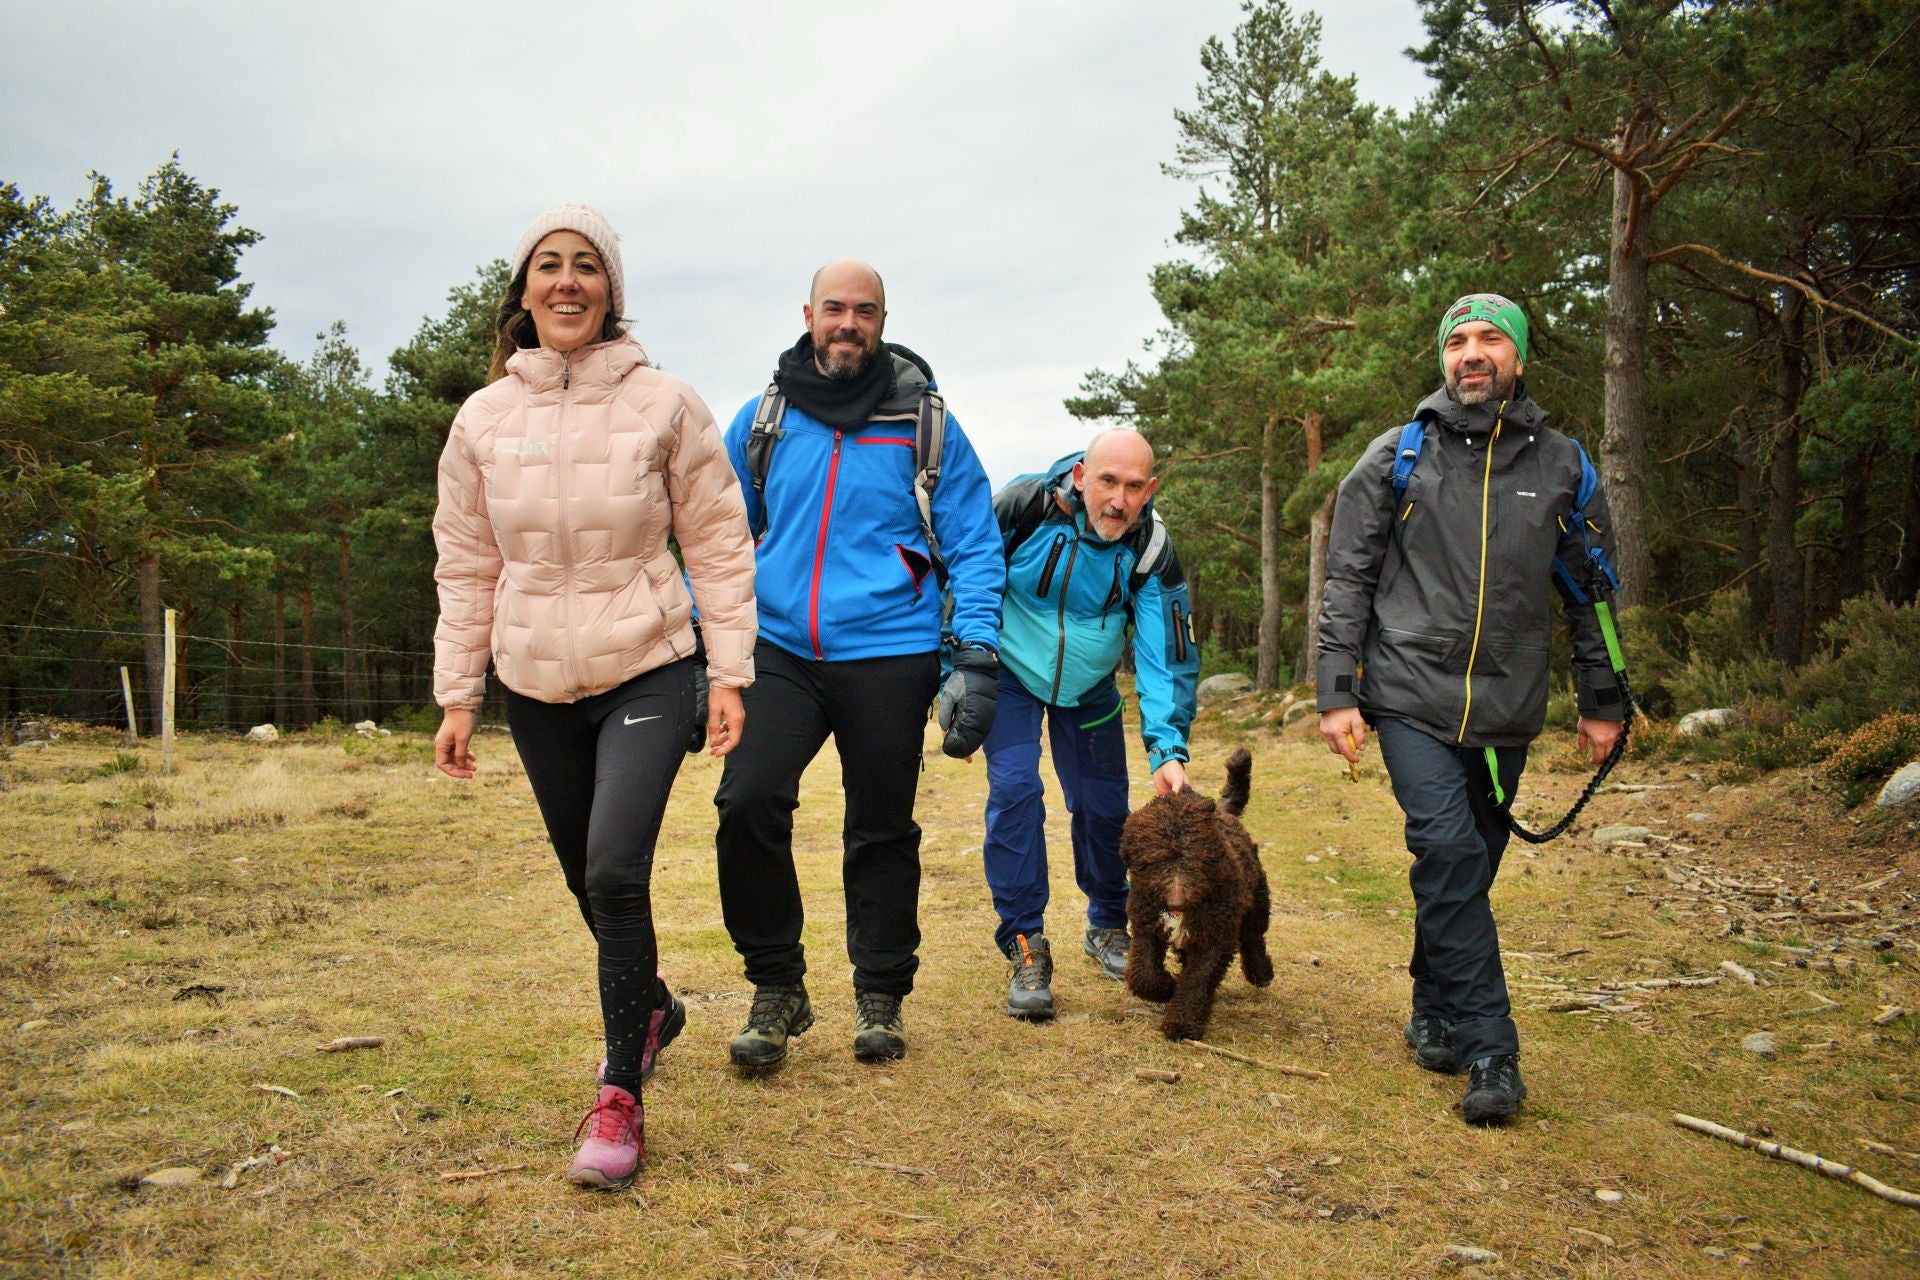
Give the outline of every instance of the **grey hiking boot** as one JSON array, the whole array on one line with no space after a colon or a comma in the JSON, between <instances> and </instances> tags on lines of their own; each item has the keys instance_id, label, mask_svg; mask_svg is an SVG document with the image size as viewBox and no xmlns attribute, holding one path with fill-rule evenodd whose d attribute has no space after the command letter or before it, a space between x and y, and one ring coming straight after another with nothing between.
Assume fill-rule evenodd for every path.
<instances>
[{"instance_id":1,"label":"grey hiking boot","mask_svg":"<svg viewBox=\"0 0 1920 1280\"><path fill-rule=\"evenodd\" d=\"M809 1029L814 1021L808 996L803 984L757 986L746 1026L730 1043L730 1057L734 1065L750 1069L762 1069L777 1065L786 1057L788 1039Z\"/></svg>"},{"instance_id":2,"label":"grey hiking boot","mask_svg":"<svg viewBox=\"0 0 1920 1280\"><path fill-rule=\"evenodd\" d=\"M1450 1027L1443 1019L1433 1015L1415 1014L1403 1028L1403 1037L1418 1066L1431 1071L1447 1074L1456 1073L1459 1069L1455 1050L1451 1040Z\"/></svg>"},{"instance_id":3,"label":"grey hiking boot","mask_svg":"<svg viewBox=\"0 0 1920 1280\"><path fill-rule=\"evenodd\" d=\"M1482 1057L1471 1064L1469 1085L1462 1102L1463 1115L1467 1122L1476 1125L1494 1123L1512 1116L1527 1095L1527 1090L1520 1076L1516 1055Z\"/></svg>"},{"instance_id":4,"label":"grey hiking boot","mask_svg":"<svg viewBox=\"0 0 1920 1280\"><path fill-rule=\"evenodd\" d=\"M1042 934L1018 935L1008 953L1013 966L1006 1006L1009 1016L1032 1021L1046 1021L1055 1017L1055 1004L1050 985L1053 972L1053 966L1049 944Z\"/></svg>"},{"instance_id":5,"label":"grey hiking boot","mask_svg":"<svg viewBox=\"0 0 1920 1280\"><path fill-rule=\"evenodd\" d=\"M1098 961L1103 975L1114 980L1124 980L1130 948L1129 936L1125 928L1107 928L1089 927L1086 931L1084 945L1085 953Z\"/></svg>"},{"instance_id":6,"label":"grey hiking boot","mask_svg":"<svg viewBox=\"0 0 1920 1280\"><path fill-rule=\"evenodd\" d=\"M853 1055L862 1062L881 1062L900 1059L906 1055L907 1048L900 1008L902 997L872 991L856 990L856 1032L853 1044Z\"/></svg>"}]
</instances>

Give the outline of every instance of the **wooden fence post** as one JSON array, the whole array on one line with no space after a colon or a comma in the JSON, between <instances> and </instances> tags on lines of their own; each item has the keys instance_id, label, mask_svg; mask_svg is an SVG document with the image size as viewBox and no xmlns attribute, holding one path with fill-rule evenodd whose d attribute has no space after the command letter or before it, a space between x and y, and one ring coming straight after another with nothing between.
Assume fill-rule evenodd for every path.
<instances>
[{"instance_id":1,"label":"wooden fence post","mask_svg":"<svg viewBox=\"0 0 1920 1280\"><path fill-rule=\"evenodd\" d=\"M162 737L163 745L163 773L170 776L174 769L174 719L176 688L176 611L168 607L164 613L164 641L165 649L164 664Z\"/></svg>"},{"instance_id":2,"label":"wooden fence post","mask_svg":"<svg viewBox=\"0 0 1920 1280\"><path fill-rule=\"evenodd\" d=\"M135 710L128 667L124 665L119 668L126 711L128 736L131 743L137 744L139 740Z\"/></svg>"}]
</instances>

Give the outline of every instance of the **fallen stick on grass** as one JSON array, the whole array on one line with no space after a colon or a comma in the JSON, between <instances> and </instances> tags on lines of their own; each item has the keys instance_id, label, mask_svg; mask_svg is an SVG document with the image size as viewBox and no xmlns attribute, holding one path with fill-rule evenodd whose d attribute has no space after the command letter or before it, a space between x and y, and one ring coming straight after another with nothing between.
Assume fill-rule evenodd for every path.
<instances>
[{"instance_id":1,"label":"fallen stick on grass","mask_svg":"<svg viewBox=\"0 0 1920 1280\"><path fill-rule=\"evenodd\" d=\"M332 1053L381 1047L385 1043L382 1036L351 1036L338 1038L316 1046L317 1051Z\"/></svg>"},{"instance_id":2,"label":"fallen stick on grass","mask_svg":"<svg viewBox=\"0 0 1920 1280\"><path fill-rule=\"evenodd\" d=\"M1181 1077L1179 1072L1175 1071L1147 1068L1137 1068L1134 1073L1136 1079L1145 1081L1169 1084L1178 1083Z\"/></svg>"},{"instance_id":3,"label":"fallen stick on grass","mask_svg":"<svg viewBox=\"0 0 1920 1280\"><path fill-rule=\"evenodd\" d=\"M912 1166L891 1162L855 1157L847 1157L851 1163L881 1170L900 1173L920 1177L934 1177L933 1171Z\"/></svg>"},{"instance_id":4,"label":"fallen stick on grass","mask_svg":"<svg viewBox=\"0 0 1920 1280\"><path fill-rule=\"evenodd\" d=\"M1829 1161L1817 1155L1765 1140L1681 1113L1674 1113L1671 1120L1678 1126L1708 1135L1817 1172L1834 1179L1850 1183L1891 1202L1912 1208L1920 1208L1920 1195L1887 1185L1851 1166Z\"/></svg>"},{"instance_id":5,"label":"fallen stick on grass","mask_svg":"<svg viewBox=\"0 0 1920 1280\"><path fill-rule=\"evenodd\" d=\"M444 1173L439 1176L442 1183L448 1183L479 1179L526 1169L527 1165L523 1163L493 1168Z\"/></svg>"},{"instance_id":6,"label":"fallen stick on grass","mask_svg":"<svg viewBox=\"0 0 1920 1280\"><path fill-rule=\"evenodd\" d=\"M1332 1078L1329 1073L1313 1069L1270 1063L1189 1038L1178 1042L1184 1045L1235 1061L1292 1076L1323 1080Z\"/></svg>"}]
</instances>

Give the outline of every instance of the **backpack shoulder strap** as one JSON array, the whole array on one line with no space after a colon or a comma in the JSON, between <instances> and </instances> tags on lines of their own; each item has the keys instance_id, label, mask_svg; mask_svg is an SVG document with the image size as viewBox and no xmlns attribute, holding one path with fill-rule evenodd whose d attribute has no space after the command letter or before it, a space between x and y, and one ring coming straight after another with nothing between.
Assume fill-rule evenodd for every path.
<instances>
[{"instance_id":1,"label":"backpack shoulder strap","mask_svg":"<svg viewBox=\"0 0 1920 1280\"><path fill-rule=\"evenodd\" d=\"M915 446L915 470L912 487L924 534L939 584L945 590L949 571L940 552L934 526L931 502L940 478L947 418L944 397L937 391L929 388L922 393L916 427Z\"/></svg>"},{"instance_id":2,"label":"backpack shoulder strap","mask_svg":"<svg viewBox=\"0 0 1920 1280\"><path fill-rule=\"evenodd\" d=\"M788 401L776 382L770 382L760 398L745 448L751 485L756 495L763 495L773 446L784 433L780 425ZM762 527L751 530L756 539L764 533L764 505L763 501Z\"/></svg>"},{"instance_id":3,"label":"backpack shoulder strap","mask_svg":"<svg viewBox=\"0 0 1920 1280\"><path fill-rule=\"evenodd\" d=\"M1418 418L1402 427L1390 476L1390 480L1397 504L1403 500L1424 444L1426 429L1424 420Z\"/></svg>"},{"instance_id":4,"label":"backpack shoulder strap","mask_svg":"<svg viewBox=\"0 0 1920 1280\"><path fill-rule=\"evenodd\" d=\"M1171 545L1165 524L1157 512L1153 510L1147 538L1130 575L1129 586L1130 594L1137 593L1149 578L1163 569L1171 553Z\"/></svg>"}]
</instances>

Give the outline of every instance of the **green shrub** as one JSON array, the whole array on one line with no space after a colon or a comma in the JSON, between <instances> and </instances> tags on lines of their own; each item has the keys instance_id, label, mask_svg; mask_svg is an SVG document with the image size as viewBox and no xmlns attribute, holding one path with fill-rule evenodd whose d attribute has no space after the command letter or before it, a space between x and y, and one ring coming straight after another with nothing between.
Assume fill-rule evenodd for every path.
<instances>
[{"instance_id":1,"label":"green shrub","mask_svg":"<svg viewBox=\"0 0 1920 1280\"><path fill-rule=\"evenodd\" d=\"M437 732L442 721L443 713L441 708L430 704L417 707L401 706L389 712L383 726L398 732L410 732L432 734Z\"/></svg>"},{"instance_id":2,"label":"green shrub","mask_svg":"<svg viewBox=\"0 0 1920 1280\"><path fill-rule=\"evenodd\" d=\"M1920 755L1920 714L1897 710L1878 717L1842 737L1829 740L1830 752L1822 769L1823 781L1834 787L1848 808L1858 805L1878 789L1891 774Z\"/></svg>"},{"instance_id":3,"label":"green shrub","mask_svg":"<svg viewBox=\"0 0 1920 1280\"><path fill-rule=\"evenodd\" d=\"M1891 711L1920 712L1920 607L1894 605L1875 593L1844 601L1840 614L1821 629L1824 650L1793 683L1793 700L1803 707L1802 722L1833 731L1849 731Z\"/></svg>"},{"instance_id":4,"label":"green shrub","mask_svg":"<svg viewBox=\"0 0 1920 1280\"><path fill-rule=\"evenodd\" d=\"M1789 675L1787 668L1755 646L1745 593L1727 589L1710 598L1700 609L1684 616L1684 624L1691 643L1687 661L1669 675L1667 683L1679 711L1778 702L1786 697Z\"/></svg>"}]
</instances>

